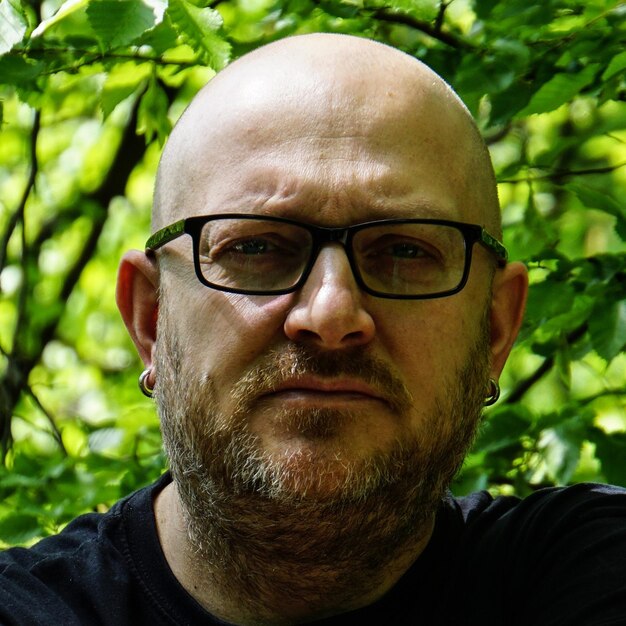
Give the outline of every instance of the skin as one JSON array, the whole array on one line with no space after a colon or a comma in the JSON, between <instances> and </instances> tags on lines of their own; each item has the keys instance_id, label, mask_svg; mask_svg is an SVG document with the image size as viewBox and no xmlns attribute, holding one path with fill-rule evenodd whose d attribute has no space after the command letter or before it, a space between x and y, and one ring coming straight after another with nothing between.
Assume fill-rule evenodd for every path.
<instances>
[{"instance_id":1,"label":"skin","mask_svg":"<svg viewBox=\"0 0 626 626\"><path fill-rule=\"evenodd\" d=\"M210 82L186 112L167 145L159 171L153 221L155 230L183 217L224 212L243 212L279 215L327 226L340 226L389 217L434 217L484 224L492 234L499 235L498 207L492 170L485 149L467 111L442 80L413 59L385 46L361 39L330 35L311 35L282 40L240 59ZM395 301L372 297L358 290L342 247L335 243L322 249L307 283L296 293L273 297L251 297L209 290L198 282L193 271L190 240L184 236L159 251L158 263L137 250L127 253L120 264L118 306L146 367L153 367L158 340L158 310L165 302L187 361L196 372L213 380L222 416L235 410L228 391L270 351L294 342L332 353L361 346L385 364L407 389L413 402L404 419L398 419L380 394L354 377L341 377L330 382L313 377L271 394L248 417L249 426L270 456L278 462L294 462L294 473L307 476L316 470L311 459L359 461L390 447L398 438L427 436L429 419L436 411L437 393L462 366L475 343L485 309L490 319L489 376L498 379L521 323L527 287L526 269L516 262L495 271L492 257L480 246L475 246L469 280L463 291L451 297L417 301ZM215 591L186 556L184 522L176 489L171 485L160 494L155 506L161 542L168 562L185 588L208 610L235 623L254 623L237 602ZM359 419L346 421L332 437L307 437L290 422L272 419L272 409L285 408L325 408L358 412ZM406 570L427 544L433 524L429 519L416 541L388 567L385 577L372 588L364 588L352 606L366 605L382 595ZM331 476L310 495L321 499L337 487ZM153 368L149 382L158 386L159 372ZM453 432L454 423L440 425L444 434ZM294 608L292 614L304 622L305 614ZM277 600L275 623L281 611Z\"/></svg>"}]
</instances>

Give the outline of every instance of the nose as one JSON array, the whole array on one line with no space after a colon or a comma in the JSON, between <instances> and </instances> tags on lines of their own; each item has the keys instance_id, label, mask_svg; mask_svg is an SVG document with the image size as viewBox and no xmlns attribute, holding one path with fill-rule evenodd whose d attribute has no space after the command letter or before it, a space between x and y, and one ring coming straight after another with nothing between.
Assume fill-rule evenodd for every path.
<instances>
[{"instance_id":1,"label":"nose","mask_svg":"<svg viewBox=\"0 0 626 626\"><path fill-rule=\"evenodd\" d=\"M293 341L314 344L319 348L331 350L357 346L371 342L375 333L375 326L373 318L363 305L363 294L356 283L346 253L340 244L331 244L323 247L320 251L313 268L305 284L295 295L296 301L288 313L284 325L286 336Z\"/></svg>"}]
</instances>

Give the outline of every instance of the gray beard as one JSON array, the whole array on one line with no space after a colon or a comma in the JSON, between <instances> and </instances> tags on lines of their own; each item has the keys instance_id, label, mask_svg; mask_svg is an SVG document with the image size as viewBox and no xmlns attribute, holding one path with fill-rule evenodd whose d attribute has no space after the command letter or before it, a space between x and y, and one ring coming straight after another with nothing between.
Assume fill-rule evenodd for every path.
<instances>
[{"instance_id":1,"label":"gray beard","mask_svg":"<svg viewBox=\"0 0 626 626\"><path fill-rule=\"evenodd\" d=\"M268 609L278 599L290 599L311 619L350 608L363 594L381 585L391 564L421 542L427 532L444 493L461 464L479 425L488 374L489 319L485 314L479 339L459 371L452 373L445 388L439 390L435 408L419 438L412 434L397 440L391 448L357 462L312 455L298 461L299 472L287 463L277 463L265 454L256 436L247 430L246 417L258 394L272 389L287 377L308 373L324 376L354 375L386 393L399 417L406 413L413 402L406 388L385 365L372 358L365 347L328 354L290 343L281 353L273 352L240 380L231 393L238 403L231 416L219 413L213 381L190 371L164 308L160 312L156 369L158 376L155 392L161 420L164 444L187 527L191 558L198 569L226 594L258 617L258 623L280 623ZM276 417L290 420L304 436L329 440L347 420L358 419L358 415L338 410L290 411ZM320 486L329 484L334 488L324 491Z\"/></svg>"}]
</instances>

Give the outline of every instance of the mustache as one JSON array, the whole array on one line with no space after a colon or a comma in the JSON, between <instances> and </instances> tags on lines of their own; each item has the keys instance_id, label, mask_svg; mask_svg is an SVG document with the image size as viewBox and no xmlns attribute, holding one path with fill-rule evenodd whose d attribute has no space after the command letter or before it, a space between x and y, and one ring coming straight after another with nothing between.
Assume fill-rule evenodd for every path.
<instances>
[{"instance_id":1,"label":"mustache","mask_svg":"<svg viewBox=\"0 0 626 626\"><path fill-rule=\"evenodd\" d=\"M296 378L310 375L326 378L348 377L357 379L369 386L397 413L404 413L412 406L413 399L406 386L387 363L370 354L365 346L360 346L333 352L323 351L302 344L290 344L284 348L272 350L262 357L237 381L231 392L231 396L236 399L236 412L246 412L261 395L273 392L283 384Z\"/></svg>"}]
</instances>

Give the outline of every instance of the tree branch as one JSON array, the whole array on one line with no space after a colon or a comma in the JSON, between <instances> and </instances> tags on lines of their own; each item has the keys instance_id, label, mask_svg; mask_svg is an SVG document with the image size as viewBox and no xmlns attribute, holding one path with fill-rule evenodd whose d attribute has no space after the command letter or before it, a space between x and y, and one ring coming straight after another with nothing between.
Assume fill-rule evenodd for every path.
<instances>
[{"instance_id":1,"label":"tree branch","mask_svg":"<svg viewBox=\"0 0 626 626\"><path fill-rule=\"evenodd\" d=\"M514 404L520 401L523 396L552 369L555 363L555 355L549 355L542 363L532 374L518 384L506 398L504 401L505 404ZM586 321L567 335L565 339L568 344L572 344L579 340L586 332L588 327Z\"/></svg>"},{"instance_id":2,"label":"tree branch","mask_svg":"<svg viewBox=\"0 0 626 626\"><path fill-rule=\"evenodd\" d=\"M101 184L95 191L81 198L77 205L92 202L98 205L99 209L92 222L91 231L78 257L66 276L59 294L59 302L65 302L74 288L84 268L93 255L108 214L109 203L116 195L123 195L128 177L143 155L145 148L145 141L135 133L140 97L135 102L129 121L125 128L113 162ZM32 369L39 360L45 347L55 334L63 311L61 310L46 320L40 328L33 328L25 324L26 316L22 314L20 324L4 375L0 379L0 449L5 454L11 442L10 426L12 414L22 391L27 388L28 378Z\"/></svg>"},{"instance_id":3,"label":"tree branch","mask_svg":"<svg viewBox=\"0 0 626 626\"><path fill-rule=\"evenodd\" d=\"M41 72L41 76L52 75L65 71L72 71L94 63L110 60L131 60L139 62L149 62L161 66L194 67L201 64L196 60L166 60L161 56L136 53L126 53L102 52L94 50L59 47L48 47L40 49L18 50L9 51L5 56L10 57L19 57L26 60L31 59L36 60L43 59L50 55L59 55L66 54L72 57L85 57L77 59L75 63L55 67Z\"/></svg>"},{"instance_id":4,"label":"tree branch","mask_svg":"<svg viewBox=\"0 0 626 626\"><path fill-rule=\"evenodd\" d=\"M40 120L41 116L40 111L36 110L34 114L33 124L30 135L29 150L29 159L30 163L29 174L21 197L17 207L9 220L7 227L0 241L0 272L5 268L9 242L15 229L20 222L24 222L25 207L28 199L34 187L38 169L38 162L36 153L36 149L40 127Z\"/></svg>"},{"instance_id":5,"label":"tree branch","mask_svg":"<svg viewBox=\"0 0 626 626\"><path fill-rule=\"evenodd\" d=\"M25 385L25 390L35 403L39 409L47 419L51 428L53 437L59 446L64 456L69 456L62 440L62 435L56 424L54 418L48 410L43 405L38 397L29 385Z\"/></svg>"},{"instance_id":6,"label":"tree branch","mask_svg":"<svg viewBox=\"0 0 626 626\"><path fill-rule=\"evenodd\" d=\"M531 176L515 179L509 179L499 180L498 183L507 183L511 184L520 183L530 183L541 180L547 180L553 182L561 178L573 176L581 176L611 173L625 166L626 166L626 162L623 162L614 166L607 166L595 168L588 168L577 170L559 170L542 175Z\"/></svg>"},{"instance_id":7,"label":"tree branch","mask_svg":"<svg viewBox=\"0 0 626 626\"><path fill-rule=\"evenodd\" d=\"M396 12L386 8L376 9L371 12L372 17L380 21L407 26L423 33L434 39L439 41L455 49L466 50L473 50L477 47L460 37L456 36L442 30L437 27L437 23L433 25L425 20L421 20L405 13ZM442 5L447 7L447 3Z\"/></svg>"}]
</instances>

